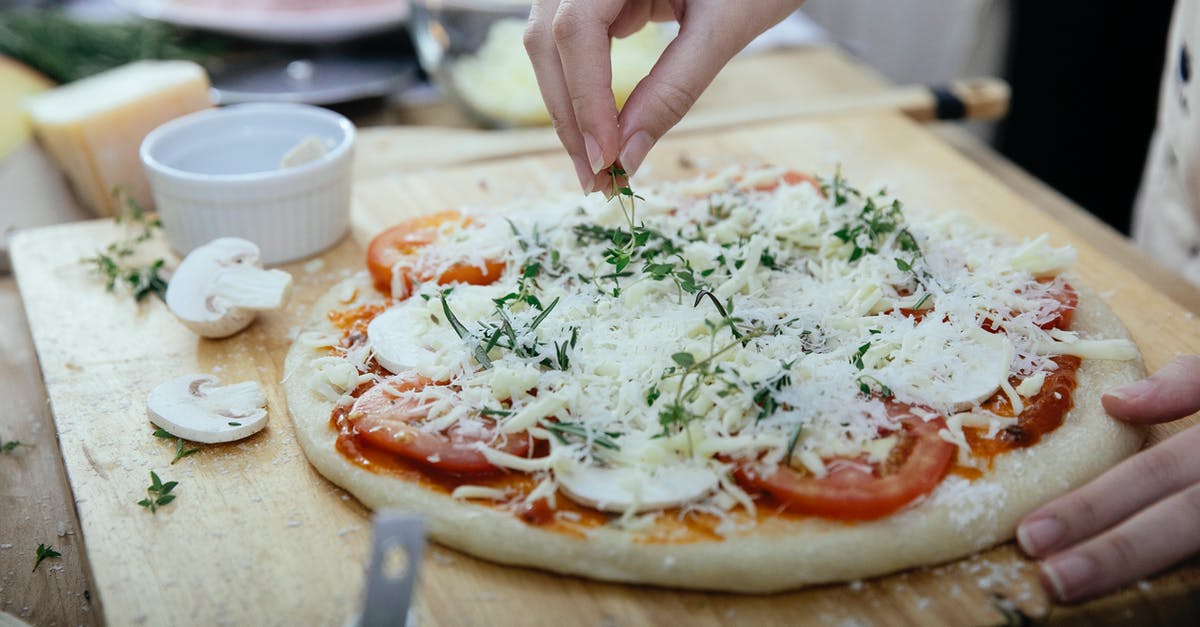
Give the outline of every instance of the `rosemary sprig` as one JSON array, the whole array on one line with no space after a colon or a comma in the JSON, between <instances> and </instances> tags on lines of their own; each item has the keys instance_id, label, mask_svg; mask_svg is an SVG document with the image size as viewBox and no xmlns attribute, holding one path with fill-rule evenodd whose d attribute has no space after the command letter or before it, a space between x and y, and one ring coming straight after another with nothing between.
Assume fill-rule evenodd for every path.
<instances>
[{"instance_id":1,"label":"rosemary sprig","mask_svg":"<svg viewBox=\"0 0 1200 627\"><path fill-rule=\"evenodd\" d=\"M803 430L803 425L797 425L795 430L789 439L784 462L784 466L790 466L794 452L801 438Z\"/></svg>"},{"instance_id":2,"label":"rosemary sprig","mask_svg":"<svg viewBox=\"0 0 1200 627\"><path fill-rule=\"evenodd\" d=\"M62 10L20 9L0 11L0 53L13 57L45 73L61 83L69 82L140 59L187 59L202 62L234 50L234 40L219 35L181 30L165 24L148 21L104 23L74 19Z\"/></svg>"},{"instance_id":3,"label":"rosemary sprig","mask_svg":"<svg viewBox=\"0 0 1200 627\"><path fill-rule=\"evenodd\" d=\"M178 485L178 481L169 481L164 483L154 471L150 471L152 483L146 490L149 496L137 502L138 505L149 510L152 514L156 514L158 508L171 503L177 496L171 493L174 488Z\"/></svg>"},{"instance_id":4,"label":"rosemary sprig","mask_svg":"<svg viewBox=\"0 0 1200 627\"><path fill-rule=\"evenodd\" d=\"M40 542L36 549L35 563L31 572L35 572L44 559L61 557L61 553L57 551L50 545L42 544Z\"/></svg>"},{"instance_id":5,"label":"rosemary sprig","mask_svg":"<svg viewBox=\"0 0 1200 627\"><path fill-rule=\"evenodd\" d=\"M452 311L443 291L441 301L444 314L458 336L473 347L473 354L477 362L486 369L492 368L492 361L489 355L490 351L497 347L509 350L516 356L527 359L536 357L544 344L534 339L532 343L523 343L520 338L524 336L533 336L536 330L553 311L560 299L556 298L541 310L539 314L518 333L506 311L504 304L497 304L495 312L500 322L479 321L483 335L478 336L465 326ZM545 358L539 363L547 367L565 370L569 364L569 357L567 351L575 346L578 338L578 328L573 327L570 339L561 343L555 342L555 361Z\"/></svg>"},{"instance_id":6,"label":"rosemary sprig","mask_svg":"<svg viewBox=\"0 0 1200 627\"><path fill-rule=\"evenodd\" d=\"M566 436L572 436L587 440L590 433L585 427L577 423L567 422L546 422L543 426L548 430L561 442L565 444L569 443ZM591 433L591 442L598 446L612 450L619 450L619 445L613 440L621 434L614 432Z\"/></svg>"},{"instance_id":7,"label":"rosemary sprig","mask_svg":"<svg viewBox=\"0 0 1200 627\"><path fill-rule=\"evenodd\" d=\"M488 349L480 344L479 339L474 336L457 318L450 307L446 299L447 293L443 292L440 297L443 311L450 325L459 337L473 345L473 354L479 364L486 369L492 368L492 363L488 355Z\"/></svg>"},{"instance_id":8,"label":"rosemary sprig","mask_svg":"<svg viewBox=\"0 0 1200 627\"><path fill-rule=\"evenodd\" d=\"M10 453L19 446L23 446L23 443L17 440L11 440L6 442L0 439L0 453L6 454Z\"/></svg>"}]
</instances>

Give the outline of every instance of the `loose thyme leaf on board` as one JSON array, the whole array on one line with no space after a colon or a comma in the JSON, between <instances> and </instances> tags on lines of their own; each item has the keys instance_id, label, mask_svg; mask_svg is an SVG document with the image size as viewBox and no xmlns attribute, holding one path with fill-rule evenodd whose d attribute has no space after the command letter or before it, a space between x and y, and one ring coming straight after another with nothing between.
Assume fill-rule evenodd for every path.
<instances>
[{"instance_id":1,"label":"loose thyme leaf on board","mask_svg":"<svg viewBox=\"0 0 1200 627\"><path fill-rule=\"evenodd\" d=\"M61 553L53 549L52 545L39 544L36 550L36 557L32 572L36 571L41 562L49 558L61 557Z\"/></svg>"}]
</instances>

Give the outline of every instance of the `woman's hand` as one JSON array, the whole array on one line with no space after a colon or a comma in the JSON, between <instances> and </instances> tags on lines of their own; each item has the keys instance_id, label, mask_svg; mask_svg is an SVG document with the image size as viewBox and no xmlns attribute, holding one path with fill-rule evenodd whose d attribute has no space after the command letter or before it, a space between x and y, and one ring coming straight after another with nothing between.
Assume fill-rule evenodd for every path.
<instances>
[{"instance_id":1,"label":"woman's hand","mask_svg":"<svg viewBox=\"0 0 1200 627\"><path fill-rule=\"evenodd\" d=\"M1097 596L1161 570L1200 551L1200 427L1196 425L1119 464L1086 485L1037 509L1022 521L1016 534L1023 551L1040 560L1043 585L1061 601L1076 601ZM1112 416L1132 423L1149 424L1174 420L1200 410L1200 354L1178 358L1153 375L1103 396L1103 406Z\"/></svg>"},{"instance_id":2,"label":"woman's hand","mask_svg":"<svg viewBox=\"0 0 1200 627\"><path fill-rule=\"evenodd\" d=\"M523 38L556 132L573 161L585 193L605 188L610 178L603 170L618 161L628 174L633 174L656 141L680 120L726 62L762 32L783 19L802 4L802 0L756 0L752 2L732 2L725 0L536 0ZM634 89L619 116L614 101L609 38L631 35L650 21L678 20L680 33L662 54L647 77Z\"/></svg>"}]
</instances>

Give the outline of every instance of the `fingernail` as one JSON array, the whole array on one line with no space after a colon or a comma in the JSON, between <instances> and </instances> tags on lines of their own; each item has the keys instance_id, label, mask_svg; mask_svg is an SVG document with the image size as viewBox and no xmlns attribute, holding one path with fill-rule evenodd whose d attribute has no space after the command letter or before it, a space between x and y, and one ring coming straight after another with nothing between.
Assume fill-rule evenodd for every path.
<instances>
[{"instance_id":1,"label":"fingernail","mask_svg":"<svg viewBox=\"0 0 1200 627\"><path fill-rule=\"evenodd\" d=\"M654 143L650 135L645 131L637 131L625 144L621 151L619 159L622 167L631 177L638 169Z\"/></svg>"},{"instance_id":2,"label":"fingernail","mask_svg":"<svg viewBox=\"0 0 1200 627\"><path fill-rule=\"evenodd\" d=\"M588 159L593 174L597 174L605 165L604 157L601 149L598 143L590 133L584 133L583 136Z\"/></svg>"},{"instance_id":3,"label":"fingernail","mask_svg":"<svg viewBox=\"0 0 1200 627\"><path fill-rule=\"evenodd\" d=\"M1049 584L1056 598L1060 600L1069 600L1072 596L1076 596L1080 590L1084 589L1092 579L1096 571L1094 562L1086 556L1075 554L1069 554L1058 559L1041 562L1040 568L1044 581Z\"/></svg>"},{"instance_id":4,"label":"fingernail","mask_svg":"<svg viewBox=\"0 0 1200 627\"><path fill-rule=\"evenodd\" d=\"M1129 384L1105 394L1120 400L1128 400L1142 396L1148 393L1154 388L1154 384L1148 380L1144 379Z\"/></svg>"},{"instance_id":5,"label":"fingernail","mask_svg":"<svg viewBox=\"0 0 1200 627\"><path fill-rule=\"evenodd\" d=\"M1059 519L1052 517L1034 519L1019 526L1017 530L1017 538L1019 544L1027 555L1035 556L1043 554L1057 545L1065 535L1066 527Z\"/></svg>"},{"instance_id":6,"label":"fingernail","mask_svg":"<svg viewBox=\"0 0 1200 627\"><path fill-rule=\"evenodd\" d=\"M581 157L576 156L572 158L580 183L585 195L589 194L594 191L594 173L589 170L588 165Z\"/></svg>"}]
</instances>

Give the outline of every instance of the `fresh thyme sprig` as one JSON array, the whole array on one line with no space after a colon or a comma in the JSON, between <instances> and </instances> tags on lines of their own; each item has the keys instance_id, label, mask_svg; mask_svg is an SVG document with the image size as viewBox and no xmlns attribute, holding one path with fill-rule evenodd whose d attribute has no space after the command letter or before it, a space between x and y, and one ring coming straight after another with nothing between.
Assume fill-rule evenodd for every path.
<instances>
[{"instance_id":1,"label":"fresh thyme sprig","mask_svg":"<svg viewBox=\"0 0 1200 627\"><path fill-rule=\"evenodd\" d=\"M869 375L861 375L856 380L862 394L866 396L872 396L873 392L878 391L880 397L886 400L892 398L894 395L893 391L887 386L874 377Z\"/></svg>"},{"instance_id":2,"label":"fresh thyme sprig","mask_svg":"<svg viewBox=\"0 0 1200 627\"><path fill-rule=\"evenodd\" d=\"M157 514L157 509L170 503L175 499L176 495L171 493L174 488L178 485L178 481L168 481L164 483L154 471L150 471L152 483L146 490L149 496L137 502L138 505L149 510L152 514Z\"/></svg>"},{"instance_id":3,"label":"fresh thyme sprig","mask_svg":"<svg viewBox=\"0 0 1200 627\"><path fill-rule=\"evenodd\" d=\"M795 361L780 363L780 372L773 377L759 383L755 386L752 398L755 405L760 408L755 420L760 421L770 416L786 406L775 395L791 384L791 368L795 365Z\"/></svg>"},{"instance_id":4,"label":"fresh thyme sprig","mask_svg":"<svg viewBox=\"0 0 1200 627\"><path fill-rule=\"evenodd\" d=\"M35 562L31 571L32 572L36 571L38 567L45 559L61 557L61 553L57 551L50 545L39 543L36 550Z\"/></svg>"},{"instance_id":5,"label":"fresh thyme sprig","mask_svg":"<svg viewBox=\"0 0 1200 627\"><path fill-rule=\"evenodd\" d=\"M126 286L137 302L152 294L164 301L168 283L162 274L165 261L160 258L145 264L130 263L129 259L135 255L141 244L151 239L161 227L161 222L146 212L133 198L126 195L126 210L116 218L116 223L133 229L133 233L122 239L111 243L92 257L84 258L82 262L93 266L93 271L106 280L107 291L114 291L118 285ZM114 191L114 195L121 195L125 192L119 188Z\"/></svg>"},{"instance_id":6,"label":"fresh thyme sprig","mask_svg":"<svg viewBox=\"0 0 1200 627\"><path fill-rule=\"evenodd\" d=\"M748 331L740 338L730 342L718 350L712 351L705 359L697 360L692 353L684 351L672 354L671 358L675 365L668 367L660 379L664 381L673 378L680 378L674 399L659 411L658 418L662 430L656 437L664 437L670 435L674 429L685 430L689 423L702 417L688 409L686 405L696 398L703 384L724 373L722 367L713 365L717 358L747 341L768 334L766 327L758 327ZM652 389L654 401L660 396L656 384ZM719 326L710 324L709 328L714 337ZM654 404L649 393L647 397L648 404ZM691 448L691 437L688 433L689 449ZM689 379L693 380L689 386Z\"/></svg>"},{"instance_id":7,"label":"fresh thyme sprig","mask_svg":"<svg viewBox=\"0 0 1200 627\"><path fill-rule=\"evenodd\" d=\"M23 443L17 440L11 440L6 442L0 439L0 453L6 454L10 453L19 446L23 446Z\"/></svg>"},{"instance_id":8,"label":"fresh thyme sprig","mask_svg":"<svg viewBox=\"0 0 1200 627\"><path fill-rule=\"evenodd\" d=\"M185 441L181 438L177 437L163 429L156 426L153 436L162 439L174 439L176 444L175 451L175 456L170 463L173 465L180 460L187 456L200 452L199 448L186 448Z\"/></svg>"}]
</instances>

